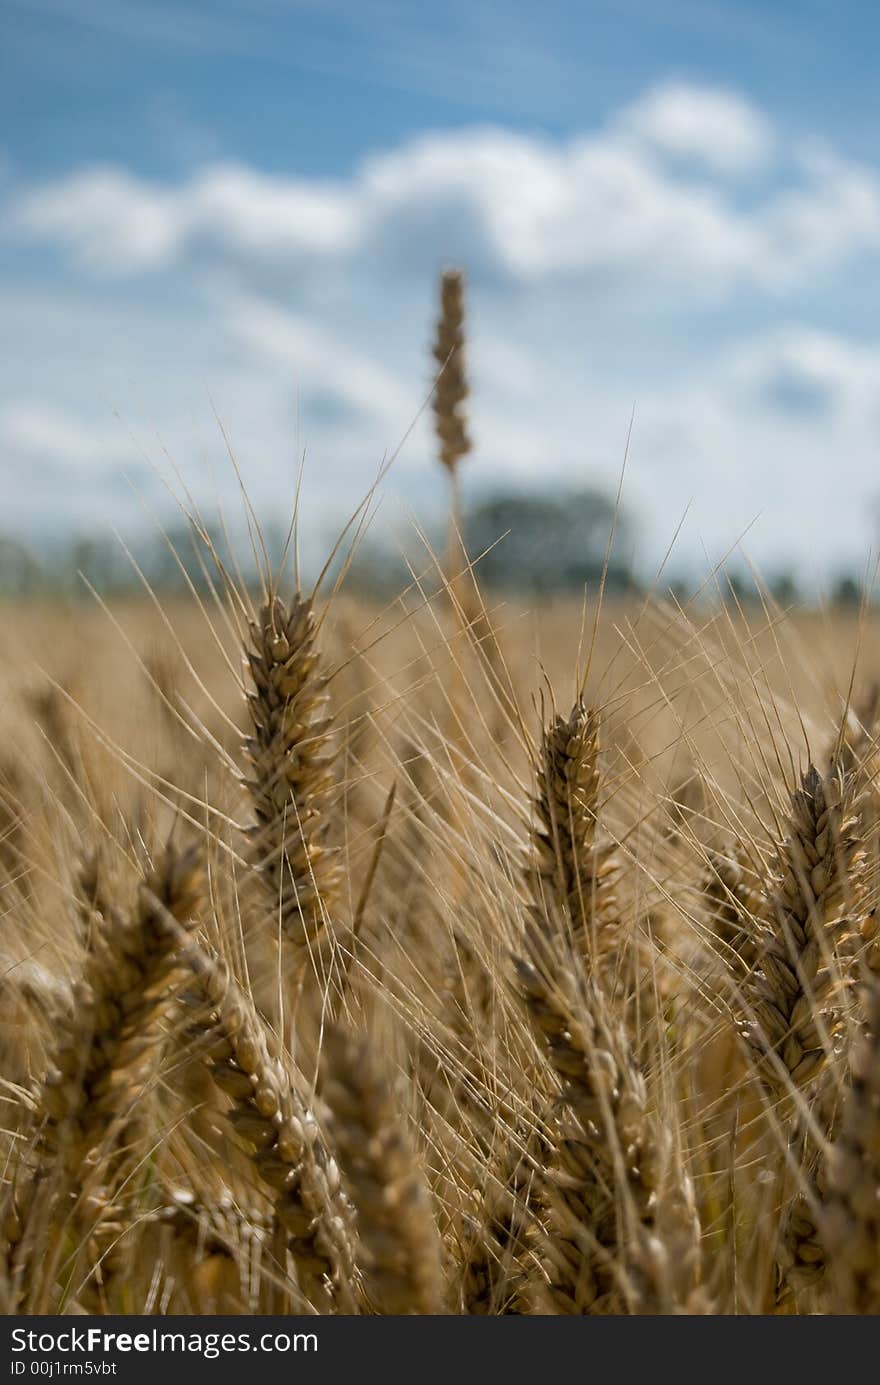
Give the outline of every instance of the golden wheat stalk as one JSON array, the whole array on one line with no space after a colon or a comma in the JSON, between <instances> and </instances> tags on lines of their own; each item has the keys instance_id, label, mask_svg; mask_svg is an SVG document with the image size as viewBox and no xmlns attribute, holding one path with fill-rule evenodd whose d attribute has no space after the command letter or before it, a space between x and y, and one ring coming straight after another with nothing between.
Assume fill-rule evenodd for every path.
<instances>
[{"instance_id":1,"label":"golden wheat stalk","mask_svg":"<svg viewBox=\"0 0 880 1385\"><path fill-rule=\"evenodd\" d=\"M440 371L431 397L442 464L453 478L460 461L471 449L463 408L469 392L465 367L464 276L461 270L449 268L443 271L440 282L440 310L432 353Z\"/></svg>"},{"instance_id":2,"label":"golden wheat stalk","mask_svg":"<svg viewBox=\"0 0 880 1385\"><path fill-rule=\"evenodd\" d=\"M94 932L82 979L75 984L71 1011L60 1014L53 1060L36 1098L36 1116L41 1117L33 1147L33 1166L7 1194L6 1232L7 1252L20 1293L25 1275L32 1274L37 1292L50 1291L67 1219L76 1238L87 1238L113 1217L113 1188L120 1183L144 1132L141 1106L163 1044L162 1020L169 1012L180 971L180 945L193 925L204 894L201 854L194 848L182 851L170 844L140 885L136 907L130 919L114 912ZM36 1260L41 1235L49 1236L49 1250L42 1258L43 1287L36 1288Z\"/></svg>"},{"instance_id":3,"label":"golden wheat stalk","mask_svg":"<svg viewBox=\"0 0 880 1385\"><path fill-rule=\"evenodd\" d=\"M827 1157L828 1196L820 1218L821 1235L829 1261L835 1311L845 1314L880 1314L880 982L870 976L866 983L867 1031L858 1042L851 1064L851 1086L845 1098L840 1132Z\"/></svg>"},{"instance_id":4,"label":"golden wheat stalk","mask_svg":"<svg viewBox=\"0 0 880 1385\"><path fill-rule=\"evenodd\" d=\"M520 1121L513 1130L498 1120L497 1147L490 1151L492 1158L483 1175L483 1185L476 1212L466 1219L460 1254L461 1309L467 1314L480 1316L519 1315L527 1308L526 1296L535 1227L538 1184L537 1171L543 1166L548 1152L541 1126L536 1122L526 1125Z\"/></svg>"},{"instance_id":5,"label":"golden wheat stalk","mask_svg":"<svg viewBox=\"0 0 880 1385\"><path fill-rule=\"evenodd\" d=\"M427 1188L407 1131L403 1126L393 1090L379 1070L367 1040L334 1030L327 1035L324 1056L324 1094L332 1115L334 1141L357 1213L359 1259L369 1300L382 1315L435 1315L443 1312L443 1282L440 1243Z\"/></svg>"},{"instance_id":6,"label":"golden wheat stalk","mask_svg":"<svg viewBox=\"0 0 880 1385\"><path fill-rule=\"evenodd\" d=\"M734 980L739 984L754 970L759 954L762 936L766 927L767 899L757 875L750 866L740 845L736 842L728 853L709 851L702 883L702 892L716 946Z\"/></svg>"},{"instance_id":7,"label":"golden wheat stalk","mask_svg":"<svg viewBox=\"0 0 880 1385\"><path fill-rule=\"evenodd\" d=\"M341 885L338 851L328 844L328 811L334 790L332 769L334 753L325 676L317 643L317 623L311 599L297 594L288 605L277 596L268 602L251 625L247 657L253 687L247 699L253 734L244 743L251 770L247 783L254 809L251 843L255 867L264 884L271 909L277 910L283 934L298 950L315 942L323 931Z\"/></svg>"},{"instance_id":8,"label":"golden wheat stalk","mask_svg":"<svg viewBox=\"0 0 880 1385\"><path fill-rule=\"evenodd\" d=\"M449 480L450 507L446 577L450 599L456 614L463 617L466 627L477 618L480 604L474 582L465 585L459 580L461 571L467 564L464 542L459 463L472 450L464 408L469 392L465 364L464 277L460 269L443 270L440 281L440 308L433 348L433 357L439 369L432 396L432 405L440 459Z\"/></svg>"},{"instance_id":9,"label":"golden wheat stalk","mask_svg":"<svg viewBox=\"0 0 880 1385\"><path fill-rule=\"evenodd\" d=\"M845 972L840 958L852 949L862 907L862 852L857 823L842 775L837 767L824 778L810 765L792 798L788 836L779 850L779 868L768 898L769 933L761 939L759 964L743 988L751 1011L740 1027L771 1095L782 1099L814 1082L843 1034L839 1000Z\"/></svg>"},{"instance_id":10,"label":"golden wheat stalk","mask_svg":"<svg viewBox=\"0 0 880 1385\"><path fill-rule=\"evenodd\" d=\"M700 1239L689 1182L681 1171L678 1185L668 1177L671 1164L661 1133L648 1119L645 1085L623 1027L613 1019L596 983L579 977L554 951L539 943L533 948L537 965L519 958L516 964L520 996L562 1088L553 1133L554 1159L542 1178L547 1220L543 1252L545 1280L537 1285L538 1311L570 1314L686 1311L694 1305L699 1273Z\"/></svg>"},{"instance_id":11,"label":"golden wheat stalk","mask_svg":"<svg viewBox=\"0 0 880 1385\"><path fill-rule=\"evenodd\" d=\"M48 1118L38 1145L44 1157L60 1153L71 1177L113 1124L132 1112L153 1067L160 1037L159 1021L170 1005L175 974L179 971L180 929L192 929L204 894L201 855L195 847L182 851L170 845L141 885L134 915L129 921L113 913L95 937L86 962L84 978L75 988L74 1010L68 1030L60 1036L54 1063L43 1086L42 1107Z\"/></svg>"},{"instance_id":12,"label":"golden wheat stalk","mask_svg":"<svg viewBox=\"0 0 880 1385\"><path fill-rule=\"evenodd\" d=\"M803 1118L798 1121L790 1142L800 1190L783 1213L778 1254L779 1281L777 1295L779 1303L786 1303L791 1295L808 1290L815 1294L824 1287L827 1265L820 1225L828 1190L827 1171L827 1154L839 1132L841 1108L841 1076L833 1068L825 1067L811 1105L809 1122Z\"/></svg>"},{"instance_id":13,"label":"golden wheat stalk","mask_svg":"<svg viewBox=\"0 0 880 1385\"><path fill-rule=\"evenodd\" d=\"M198 1049L216 1086L230 1101L229 1120L239 1137L251 1148L255 1171L272 1196L276 1217L286 1233L301 1292L317 1311L354 1312L350 1209L341 1189L338 1169L325 1144L315 1114L301 1095L301 1081L275 1043L247 993L235 982L222 962L202 949L191 946L185 954L205 1006L198 1022L203 1030Z\"/></svg>"},{"instance_id":14,"label":"golden wheat stalk","mask_svg":"<svg viewBox=\"0 0 880 1385\"><path fill-rule=\"evenodd\" d=\"M162 1270L163 1288L170 1299L168 1310L190 1314L253 1313L261 1311L259 1287L271 1256L273 1227L272 1220L256 1208L242 1207L231 1194L221 1195L206 1203L189 1188L172 1189L170 1199L143 1221L143 1249Z\"/></svg>"},{"instance_id":15,"label":"golden wheat stalk","mask_svg":"<svg viewBox=\"0 0 880 1385\"><path fill-rule=\"evenodd\" d=\"M535 823L532 834L534 857L526 876L533 903L533 917L549 934L568 934L580 956L593 968L614 961L622 942L614 889L621 866L611 843L597 839L600 780L599 759L599 717L579 699L567 717L557 715L543 731L537 769L537 790L534 802Z\"/></svg>"}]
</instances>

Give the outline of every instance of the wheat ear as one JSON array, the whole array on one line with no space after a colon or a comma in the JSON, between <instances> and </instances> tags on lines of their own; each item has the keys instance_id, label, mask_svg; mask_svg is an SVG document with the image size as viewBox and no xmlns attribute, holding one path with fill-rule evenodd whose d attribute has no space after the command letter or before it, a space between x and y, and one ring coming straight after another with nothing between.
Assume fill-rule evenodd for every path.
<instances>
[{"instance_id":1,"label":"wheat ear","mask_svg":"<svg viewBox=\"0 0 880 1385\"><path fill-rule=\"evenodd\" d=\"M792 799L788 836L779 852L779 871L769 894L768 931L761 944L758 969L752 973L744 990L752 1014L740 1025L771 1095L781 1098L812 1083L823 1068L842 1029L838 1004L842 975L837 956L853 945L853 910L859 908L863 856L854 815L839 768L824 778L810 765Z\"/></svg>"},{"instance_id":2,"label":"wheat ear","mask_svg":"<svg viewBox=\"0 0 880 1385\"><path fill-rule=\"evenodd\" d=\"M840 1088L841 1075L836 1064L823 1070L812 1102L809 1122L801 1115L790 1142L801 1189L784 1211L777 1259L779 1276L777 1302L784 1303L792 1295L805 1290L816 1291L824 1286L827 1266L820 1225L828 1191L827 1164L828 1151L839 1134L842 1096Z\"/></svg>"},{"instance_id":3,"label":"wheat ear","mask_svg":"<svg viewBox=\"0 0 880 1385\"><path fill-rule=\"evenodd\" d=\"M451 476L455 474L460 461L471 449L463 408L469 392L465 368L464 275L459 269L447 269L442 272L440 283L440 309L433 348L433 356L440 370L433 393L432 404L440 450L440 460Z\"/></svg>"},{"instance_id":4,"label":"wheat ear","mask_svg":"<svg viewBox=\"0 0 880 1385\"><path fill-rule=\"evenodd\" d=\"M821 1232L828 1258L836 1312L843 1314L880 1314L880 981L871 976L866 983L867 1030L856 1046L851 1065L851 1085L844 1102L840 1132L827 1157L828 1197L820 1218Z\"/></svg>"},{"instance_id":5,"label":"wheat ear","mask_svg":"<svg viewBox=\"0 0 880 1385\"><path fill-rule=\"evenodd\" d=\"M40 1228L51 1228L48 1247L40 1262L45 1293L55 1272L68 1210L78 1235L93 1233L110 1215L111 1200L99 1184L118 1182L143 1126L140 1106L163 1040L161 1021L169 1010L180 965L179 952L201 904L203 885L201 854L193 848L181 852L171 844L141 884L133 918L113 913L95 928L82 979L74 985L71 1011L60 1014L54 1059L38 1094L37 1113L44 1118L36 1133L30 1182L11 1191L5 1223L7 1250L16 1280L21 1284L39 1240ZM64 1205L74 1191L78 1194L74 1208ZM59 1207L64 1215L60 1223L55 1220ZM31 1288L40 1293L35 1274Z\"/></svg>"},{"instance_id":6,"label":"wheat ear","mask_svg":"<svg viewBox=\"0 0 880 1385\"><path fill-rule=\"evenodd\" d=\"M709 916L709 922L722 959L738 984L750 975L756 964L765 923L767 901L758 877L749 865L740 845L735 843L728 854L709 850L702 888L703 897Z\"/></svg>"},{"instance_id":7,"label":"wheat ear","mask_svg":"<svg viewBox=\"0 0 880 1385\"><path fill-rule=\"evenodd\" d=\"M192 928L203 896L203 871L200 853L194 848L181 851L170 845L141 885L134 916L129 920L112 913L95 933L82 980L74 987L74 1008L68 1028L60 1038L53 1067L43 1084L42 1107L48 1117L39 1146L44 1155L60 1153L72 1176L111 1125L132 1110L151 1071L160 1034L158 1022L168 1008L179 962L180 932Z\"/></svg>"},{"instance_id":8,"label":"wheat ear","mask_svg":"<svg viewBox=\"0 0 880 1385\"><path fill-rule=\"evenodd\" d=\"M520 1315L525 1305L525 1288L528 1278L528 1260L531 1249L530 1236L536 1221L537 1184L536 1170L544 1165L547 1150L542 1131L538 1123L519 1123L511 1131L499 1121L498 1142L503 1142L499 1151L493 1151L495 1167L487 1171L476 1215L467 1220L461 1251L461 1296L465 1314L481 1316Z\"/></svg>"},{"instance_id":9,"label":"wheat ear","mask_svg":"<svg viewBox=\"0 0 880 1385\"><path fill-rule=\"evenodd\" d=\"M533 903L533 917L551 933L569 933L580 956L600 966L610 961L621 940L614 889L620 866L612 845L597 841L597 814L600 783L598 717L579 698L568 717L558 716L543 731L537 773L537 793L534 801L535 825L533 830L534 860L527 876Z\"/></svg>"},{"instance_id":10,"label":"wheat ear","mask_svg":"<svg viewBox=\"0 0 880 1385\"><path fill-rule=\"evenodd\" d=\"M392 1088L378 1069L368 1041L333 1030L326 1038L324 1056L324 1094L331 1112L335 1144L356 1210L361 1266L370 1301L382 1315L434 1315L443 1312L443 1287L440 1244L427 1186L399 1112Z\"/></svg>"},{"instance_id":11,"label":"wheat ear","mask_svg":"<svg viewBox=\"0 0 880 1385\"><path fill-rule=\"evenodd\" d=\"M281 1053L250 999L219 959L193 946L185 956L207 1007L200 1019L205 1031L198 1048L218 1089L230 1099L229 1121L241 1139L251 1146L256 1173L272 1194L276 1216L287 1233L300 1287L312 1306L321 1311L354 1312L350 1210L341 1190L338 1170L323 1141L315 1115L300 1094L301 1082Z\"/></svg>"},{"instance_id":12,"label":"wheat ear","mask_svg":"<svg viewBox=\"0 0 880 1385\"><path fill-rule=\"evenodd\" d=\"M442 272L440 282L440 307L432 355L439 369L433 392L432 403L440 460L448 475L450 498L450 511L446 576L450 598L455 612L463 615L466 625L475 613L474 594L458 580L458 574L466 557L463 547L463 519L459 470L459 463L471 449L464 408L469 392L465 367L464 277L460 270L450 268Z\"/></svg>"},{"instance_id":13,"label":"wheat ear","mask_svg":"<svg viewBox=\"0 0 880 1385\"><path fill-rule=\"evenodd\" d=\"M311 599L296 595L288 605L276 596L261 609L258 620L251 624L247 656L253 687L247 698L253 733L244 744L252 772L247 782L256 815L251 837L256 868L265 884L272 909L278 910L284 935L299 949L317 940L340 888L339 853L327 844L328 807L334 786L332 767L334 757L326 685L317 644L317 623Z\"/></svg>"},{"instance_id":14,"label":"wheat ear","mask_svg":"<svg viewBox=\"0 0 880 1385\"><path fill-rule=\"evenodd\" d=\"M555 1156L544 1177L547 1229L543 1247L546 1282L538 1287L538 1311L568 1314L675 1311L693 1307L699 1268L699 1231L687 1178L672 1186L668 1174L669 1162L659 1133L647 1119L645 1085L623 1027L610 1016L599 988L538 944L539 966L521 959L516 964L520 997L562 1087L554 1133ZM659 1213L663 1210L665 1226L661 1234Z\"/></svg>"}]
</instances>

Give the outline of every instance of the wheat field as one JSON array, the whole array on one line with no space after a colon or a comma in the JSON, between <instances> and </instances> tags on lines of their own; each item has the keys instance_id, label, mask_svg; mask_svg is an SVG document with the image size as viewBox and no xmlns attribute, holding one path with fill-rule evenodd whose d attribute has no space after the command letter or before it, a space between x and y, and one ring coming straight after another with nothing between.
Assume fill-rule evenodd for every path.
<instances>
[{"instance_id":1,"label":"wheat field","mask_svg":"<svg viewBox=\"0 0 880 1385\"><path fill-rule=\"evenodd\" d=\"M662 596L513 603L483 591L462 550L457 471L470 447L465 423L461 279L446 275L436 349L438 450L452 482L449 552L425 560L395 600L369 603L338 578L303 588L290 562L247 583L231 574L193 518L212 590L186 598L9 605L3 612L0 784L0 1042L3 1114L0 1303L7 1313L507 1315L865 1313L880 1312L880 936L875 914L880 843L878 641L868 613L793 613L720 601L723 573L685 606Z\"/></svg>"}]
</instances>

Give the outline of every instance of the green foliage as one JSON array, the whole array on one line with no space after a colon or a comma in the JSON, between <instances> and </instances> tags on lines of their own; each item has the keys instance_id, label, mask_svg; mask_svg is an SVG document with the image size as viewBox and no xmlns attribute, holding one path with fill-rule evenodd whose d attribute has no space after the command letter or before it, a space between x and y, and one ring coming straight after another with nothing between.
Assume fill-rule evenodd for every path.
<instances>
[{"instance_id":1,"label":"green foliage","mask_svg":"<svg viewBox=\"0 0 880 1385\"><path fill-rule=\"evenodd\" d=\"M834 580L830 595L832 605L851 608L857 608L863 600L863 589L861 581L851 574L843 573Z\"/></svg>"},{"instance_id":2,"label":"green foliage","mask_svg":"<svg viewBox=\"0 0 880 1385\"><path fill-rule=\"evenodd\" d=\"M636 580L626 555L632 547L629 519L616 508L613 498L594 487L571 491L496 493L474 506L465 516L466 547L484 586L538 593L579 589L598 582L608 561L607 584L610 590L625 591L635 587ZM609 538L614 532L614 543L608 560Z\"/></svg>"},{"instance_id":3,"label":"green foliage","mask_svg":"<svg viewBox=\"0 0 880 1385\"><path fill-rule=\"evenodd\" d=\"M38 553L13 537L0 535L0 596L15 597L65 596L71 598L88 595L89 586L105 595L118 595L144 590L140 573L153 590L162 594L181 593L191 588L204 593L212 580L217 583L203 543L195 537L185 522L149 537L142 536L128 548L116 536L79 536L66 541L47 542ZM238 574L246 585L256 582L256 563L247 541L236 546L233 554L227 536L218 529L210 531L210 542L229 573ZM263 536L270 564L280 558L284 538L273 526L266 526Z\"/></svg>"}]
</instances>

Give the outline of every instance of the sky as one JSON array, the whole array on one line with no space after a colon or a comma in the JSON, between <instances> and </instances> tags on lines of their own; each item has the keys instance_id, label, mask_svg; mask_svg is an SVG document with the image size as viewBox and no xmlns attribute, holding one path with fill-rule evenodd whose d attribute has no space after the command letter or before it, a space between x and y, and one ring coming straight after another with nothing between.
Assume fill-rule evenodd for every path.
<instances>
[{"instance_id":1,"label":"sky","mask_svg":"<svg viewBox=\"0 0 880 1385\"><path fill-rule=\"evenodd\" d=\"M468 493L577 484L616 489L624 462L623 504L634 521L642 570L657 563L673 538L679 567L713 563L740 540L767 578L789 568L806 582L864 565L880 531L880 88L876 80L880 9L868 3L746 0L482 0L359 0L0 0L0 529L26 539L152 525L174 513L172 495L189 494L206 513L240 511L239 478L261 517L287 515L303 463L302 527L323 544L356 505L387 458L380 525L403 526L439 513L444 497L425 403L431 387L430 343L439 269L458 264L467 272L473 451L464 466Z\"/></svg>"}]
</instances>

